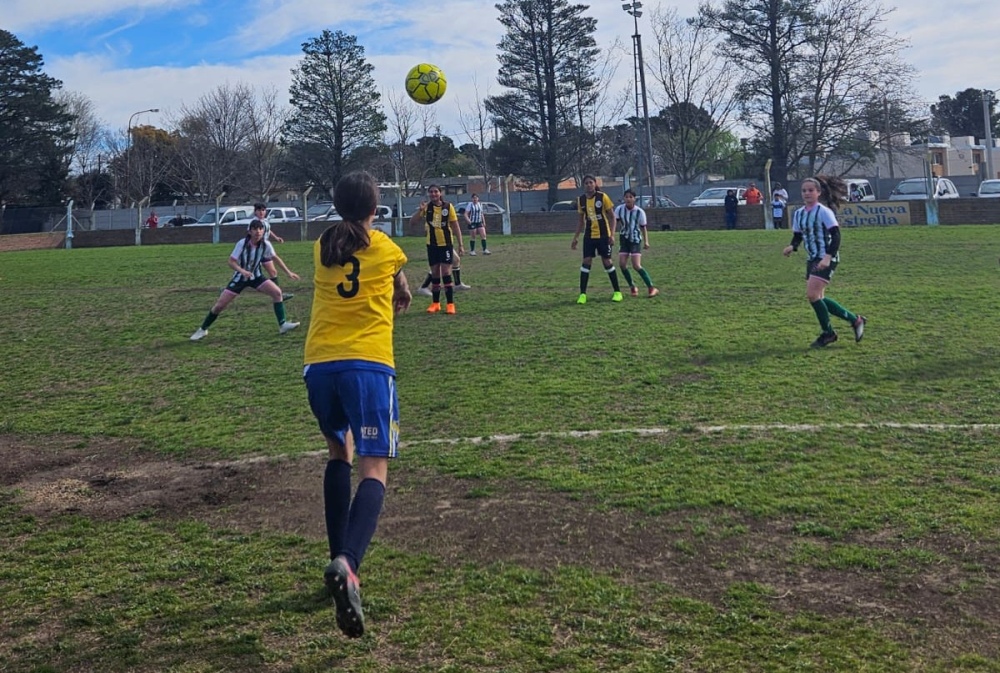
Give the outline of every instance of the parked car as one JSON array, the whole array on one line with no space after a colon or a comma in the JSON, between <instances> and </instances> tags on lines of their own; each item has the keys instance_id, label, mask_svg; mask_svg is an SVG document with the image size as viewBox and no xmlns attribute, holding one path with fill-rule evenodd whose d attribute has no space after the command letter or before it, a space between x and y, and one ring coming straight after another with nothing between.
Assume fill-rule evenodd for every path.
<instances>
[{"instance_id":1,"label":"parked car","mask_svg":"<svg viewBox=\"0 0 1000 673\"><path fill-rule=\"evenodd\" d=\"M494 202L484 201L479 201L483 208L483 212L485 216L494 215L501 215L506 211L500 206ZM455 204L457 214L461 217L471 202L466 201Z\"/></svg>"},{"instance_id":2,"label":"parked car","mask_svg":"<svg viewBox=\"0 0 1000 673\"><path fill-rule=\"evenodd\" d=\"M1000 179L989 179L983 181L979 186L978 191L972 195L984 198L1000 198Z\"/></svg>"},{"instance_id":3,"label":"parked car","mask_svg":"<svg viewBox=\"0 0 1000 673\"><path fill-rule=\"evenodd\" d=\"M678 207L680 206L668 197L661 195L657 195L654 202L653 196L640 196L637 201L637 204L644 209L655 208L669 208Z\"/></svg>"},{"instance_id":4,"label":"parked car","mask_svg":"<svg viewBox=\"0 0 1000 673\"><path fill-rule=\"evenodd\" d=\"M687 205L692 207L707 206L723 206L725 197L727 193L730 189L735 189L739 205L746 205L745 196L746 188L742 187L718 187L705 190Z\"/></svg>"},{"instance_id":5,"label":"parked car","mask_svg":"<svg viewBox=\"0 0 1000 673\"><path fill-rule=\"evenodd\" d=\"M267 209L266 213L266 217L269 223L273 224L297 220L301 219L298 209L291 207L272 207Z\"/></svg>"},{"instance_id":6,"label":"parked car","mask_svg":"<svg viewBox=\"0 0 1000 673\"><path fill-rule=\"evenodd\" d=\"M553 203L549 210L550 212L559 211L577 211L577 201L573 200L568 200L566 201L560 201Z\"/></svg>"},{"instance_id":7,"label":"parked car","mask_svg":"<svg viewBox=\"0 0 1000 673\"><path fill-rule=\"evenodd\" d=\"M253 205L221 207L219 207L219 222L223 225L240 225L247 226L253 218ZM195 222L186 226L214 226L216 222L216 209L212 208L207 211Z\"/></svg>"},{"instance_id":8,"label":"parked car","mask_svg":"<svg viewBox=\"0 0 1000 673\"><path fill-rule=\"evenodd\" d=\"M927 180L923 177L906 179L900 182L892 191L889 196L889 200L916 200L927 199ZM959 193L953 182L949 179L934 177L934 199L944 199L959 198Z\"/></svg>"},{"instance_id":9,"label":"parked car","mask_svg":"<svg viewBox=\"0 0 1000 673\"><path fill-rule=\"evenodd\" d=\"M844 181L847 185L848 195L851 201L875 201L876 197L871 184L867 179L851 178L845 178Z\"/></svg>"},{"instance_id":10,"label":"parked car","mask_svg":"<svg viewBox=\"0 0 1000 673\"><path fill-rule=\"evenodd\" d=\"M198 219L188 215L176 214L161 221L163 225L168 227L189 225L197 223Z\"/></svg>"},{"instance_id":11,"label":"parked car","mask_svg":"<svg viewBox=\"0 0 1000 673\"><path fill-rule=\"evenodd\" d=\"M315 221L339 221L343 219L337 212L333 202L320 202L308 207L306 214L310 222ZM384 205L376 205L376 220L388 221L392 219L392 211L391 207ZM301 221L302 217L295 208L296 212L295 217L285 221Z\"/></svg>"}]
</instances>

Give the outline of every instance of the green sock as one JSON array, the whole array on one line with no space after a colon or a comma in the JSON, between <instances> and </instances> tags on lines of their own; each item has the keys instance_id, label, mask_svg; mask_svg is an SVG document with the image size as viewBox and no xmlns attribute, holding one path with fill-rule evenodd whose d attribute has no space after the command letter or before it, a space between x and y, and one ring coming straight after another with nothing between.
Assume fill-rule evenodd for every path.
<instances>
[{"instance_id":1,"label":"green sock","mask_svg":"<svg viewBox=\"0 0 1000 673\"><path fill-rule=\"evenodd\" d=\"M210 311L202 322L201 329L206 330L213 324L216 319L217 319L218 315L213 313Z\"/></svg>"},{"instance_id":2,"label":"green sock","mask_svg":"<svg viewBox=\"0 0 1000 673\"><path fill-rule=\"evenodd\" d=\"M274 312L278 321L279 326L286 322L286 318L285 309L283 301L274 302L273 306Z\"/></svg>"},{"instance_id":3,"label":"green sock","mask_svg":"<svg viewBox=\"0 0 1000 673\"><path fill-rule=\"evenodd\" d=\"M829 312L826 305L822 299L811 303L823 332L828 333L833 331L830 323Z\"/></svg>"},{"instance_id":4,"label":"green sock","mask_svg":"<svg viewBox=\"0 0 1000 673\"><path fill-rule=\"evenodd\" d=\"M826 306L829 313L852 323L857 319L857 316L839 304L836 300L829 298L824 298L823 302Z\"/></svg>"},{"instance_id":5,"label":"green sock","mask_svg":"<svg viewBox=\"0 0 1000 673\"><path fill-rule=\"evenodd\" d=\"M652 288L653 286L650 276L644 268L640 268L638 272L648 288Z\"/></svg>"},{"instance_id":6,"label":"green sock","mask_svg":"<svg viewBox=\"0 0 1000 673\"><path fill-rule=\"evenodd\" d=\"M622 267L622 274L625 280L629 287L633 287L633 282L630 271L626 267Z\"/></svg>"}]
</instances>

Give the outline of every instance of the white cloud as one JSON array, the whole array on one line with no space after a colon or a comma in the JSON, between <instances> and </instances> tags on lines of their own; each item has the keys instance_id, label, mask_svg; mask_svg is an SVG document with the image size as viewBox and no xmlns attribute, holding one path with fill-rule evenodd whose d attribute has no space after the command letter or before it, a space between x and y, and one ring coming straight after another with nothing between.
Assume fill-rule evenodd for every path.
<instances>
[{"instance_id":1,"label":"white cloud","mask_svg":"<svg viewBox=\"0 0 1000 673\"><path fill-rule=\"evenodd\" d=\"M126 14L132 18L146 10L166 10L198 4L200 0L43 0L3 0L3 19L4 29L17 33L24 31L38 31L50 28L81 23L88 23L120 14Z\"/></svg>"}]
</instances>

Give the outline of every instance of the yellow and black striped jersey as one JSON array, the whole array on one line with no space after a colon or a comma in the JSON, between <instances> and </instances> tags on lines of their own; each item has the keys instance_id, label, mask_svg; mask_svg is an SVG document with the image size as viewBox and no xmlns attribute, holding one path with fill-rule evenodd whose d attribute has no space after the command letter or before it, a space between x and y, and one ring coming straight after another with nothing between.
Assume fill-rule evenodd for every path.
<instances>
[{"instance_id":1,"label":"yellow and black striped jersey","mask_svg":"<svg viewBox=\"0 0 1000 673\"><path fill-rule=\"evenodd\" d=\"M607 220L605 212L613 212L614 204L608 195L600 191L596 191L592 197L582 194L579 198L577 204L577 211L584 216L586 224L583 236L593 239L611 237L611 222Z\"/></svg>"},{"instance_id":2,"label":"yellow and black striped jersey","mask_svg":"<svg viewBox=\"0 0 1000 673\"><path fill-rule=\"evenodd\" d=\"M425 221L426 241L427 245L435 247L453 247L451 223L458 223L457 213L453 205L447 202L443 202L439 207L428 203L425 215Z\"/></svg>"}]
</instances>

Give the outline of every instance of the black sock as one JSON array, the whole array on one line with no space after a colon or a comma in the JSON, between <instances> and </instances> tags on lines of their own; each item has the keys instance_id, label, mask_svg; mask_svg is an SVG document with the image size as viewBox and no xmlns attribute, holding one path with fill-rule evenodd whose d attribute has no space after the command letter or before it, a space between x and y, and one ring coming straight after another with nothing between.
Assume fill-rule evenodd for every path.
<instances>
[{"instance_id":1,"label":"black sock","mask_svg":"<svg viewBox=\"0 0 1000 673\"><path fill-rule=\"evenodd\" d=\"M375 531L384 501L385 488L383 484L376 479L368 478L361 481L358 487L350 509L350 514L344 542L344 554L356 573L360 566Z\"/></svg>"},{"instance_id":2,"label":"black sock","mask_svg":"<svg viewBox=\"0 0 1000 673\"><path fill-rule=\"evenodd\" d=\"M430 286L432 282L432 274L428 273L421 286L421 288L425 288Z\"/></svg>"},{"instance_id":3,"label":"black sock","mask_svg":"<svg viewBox=\"0 0 1000 673\"><path fill-rule=\"evenodd\" d=\"M590 267L582 266L580 270L580 293L585 295L588 286L590 271Z\"/></svg>"},{"instance_id":4,"label":"black sock","mask_svg":"<svg viewBox=\"0 0 1000 673\"><path fill-rule=\"evenodd\" d=\"M324 507L326 526L331 560L343 552L345 536L349 518L351 502L351 465L339 459L330 459L327 464L324 476Z\"/></svg>"}]
</instances>

